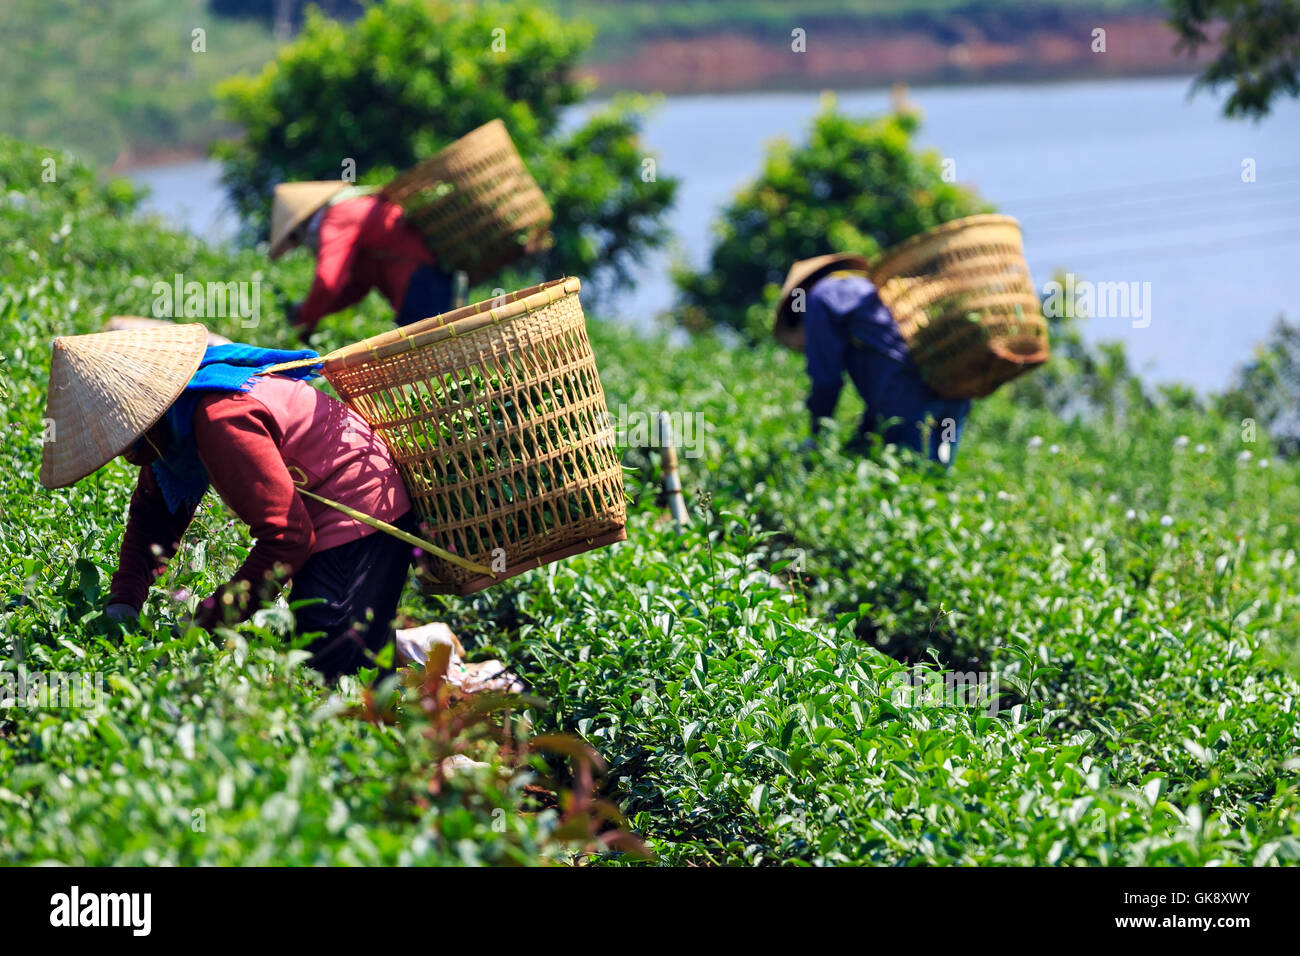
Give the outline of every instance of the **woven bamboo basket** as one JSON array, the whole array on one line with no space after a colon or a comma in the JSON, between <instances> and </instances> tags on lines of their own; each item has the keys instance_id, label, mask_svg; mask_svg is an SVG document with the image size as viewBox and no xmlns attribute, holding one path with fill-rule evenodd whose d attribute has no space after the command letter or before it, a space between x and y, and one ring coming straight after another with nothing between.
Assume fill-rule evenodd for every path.
<instances>
[{"instance_id":1,"label":"woven bamboo basket","mask_svg":"<svg viewBox=\"0 0 1300 956\"><path fill-rule=\"evenodd\" d=\"M387 443L433 543L495 573L486 575L430 555L434 592L467 594L546 563L625 539L626 507L621 466L579 299L580 280L569 277L468 306L367 339L324 357L322 372L341 397L366 420Z\"/></svg>"},{"instance_id":2,"label":"woven bamboo basket","mask_svg":"<svg viewBox=\"0 0 1300 956\"><path fill-rule=\"evenodd\" d=\"M465 270L471 283L482 282L503 267L543 246L549 238L547 231L553 217L548 202L524 164L501 120L495 120L479 127L385 185L380 194L403 207L408 218L416 225L446 271Z\"/></svg>"},{"instance_id":3,"label":"woven bamboo basket","mask_svg":"<svg viewBox=\"0 0 1300 956\"><path fill-rule=\"evenodd\" d=\"M915 362L930 387L943 397L963 399L987 396L1002 384L1046 362L1049 356L1048 328L1024 258L1021 232L1017 220L1002 215L978 215L948 222L912 238L884 253L870 272L882 300L891 311Z\"/></svg>"}]
</instances>

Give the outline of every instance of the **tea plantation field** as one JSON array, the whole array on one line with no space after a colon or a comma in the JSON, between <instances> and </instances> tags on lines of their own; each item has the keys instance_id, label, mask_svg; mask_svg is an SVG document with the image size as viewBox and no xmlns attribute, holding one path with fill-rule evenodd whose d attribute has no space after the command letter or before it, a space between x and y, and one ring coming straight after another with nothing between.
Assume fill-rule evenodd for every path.
<instances>
[{"instance_id":1,"label":"tea plantation field","mask_svg":"<svg viewBox=\"0 0 1300 956\"><path fill-rule=\"evenodd\" d=\"M0 711L0 863L637 863L628 841L594 839L593 796L614 802L660 864L1294 864L1300 857L1295 649L1300 645L1300 469L1270 453L1266 438L1176 392L1151 396L1104 359L1067 347L1055 367L976 405L954 469L944 474L886 451L846 456L835 439L808 451L799 357L768 347L728 352L714 340L647 341L593 317L590 329L613 413L675 412L703 425L695 456L682 458L692 524L679 535L657 499L658 454L628 447L629 541L522 576L470 599L427 598L410 588L404 611L412 620L447 619L474 653L508 659L530 683L530 697L484 719L447 708L433 686L327 688L282 637L283 613L271 611L235 631L174 630L178 595L204 595L237 567L250 542L213 497L155 592L138 633L114 636L100 615L134 475L119 461L70 489L46 493L38 482L50 338L97 329L113 313L149 314L155 281L261 281L261 322L206 318L223 335L267 345L292 345L271 288L301 295L311 275L302 255L272 266L254 252L225 253L130 216L130 193L57 156L57 182L41 181L43 152L0 141L0 589L0 674L102 673L102 707L9 706ZM327 321L322 350L389 327L386 309L373 298L350 317ZM991 689L982 701L946 691L945 669ZM439 761L460 751L489 767L445 776ZM604 763L593 788L585 784L584 742ZM860 409L845 398L843 432Z\"/></svg>"}]
</instances>

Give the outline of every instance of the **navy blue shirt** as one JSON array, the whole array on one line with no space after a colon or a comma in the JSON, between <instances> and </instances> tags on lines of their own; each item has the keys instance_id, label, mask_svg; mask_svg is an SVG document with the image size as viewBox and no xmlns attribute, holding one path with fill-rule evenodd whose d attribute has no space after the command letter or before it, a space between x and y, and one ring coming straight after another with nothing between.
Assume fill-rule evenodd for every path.
<instances>
[{"instance_id":1,"label":"navy blue shirt","mask_svg":"<svg viewBox=\"0 0 1300 956\"><path fill-rule=\"evenodd\" d=\"M860 429L884 434L885 441L923 451L923 424L929 416L934 419L929 455L946 463L951 460L971 403L967 400L944 399L926 385L912 361L891 313L879 297L873 284L865 276L834 273L814 283L808 294L804 319L807 368L812 387L807 403L816 433L821 418L833 417L846 371L867 406ZM940 446L946 441L950 447L944 452Z\"/></svg>"}]
</instances>

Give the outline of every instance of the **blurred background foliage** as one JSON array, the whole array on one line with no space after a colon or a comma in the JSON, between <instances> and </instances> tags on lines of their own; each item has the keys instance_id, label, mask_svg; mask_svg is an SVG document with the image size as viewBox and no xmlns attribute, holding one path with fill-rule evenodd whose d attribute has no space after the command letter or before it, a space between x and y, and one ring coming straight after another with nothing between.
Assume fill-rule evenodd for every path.
<instances>
[{"instance_id":1,"label":"blurred background foliage","mask_svg":"<svg viewBox=\"0 0 1300 956\"><path fill-rule=\"evenodd\" d=\"M0 133L75 151L101 166L119 158L119 165L199 152L232 129L214 110L212 87L216 80L261 67L307 23L309 8L347 24L364 15L369 0L72 0L6 0L0 6ZM634 56L642 45L659 40L700 40L723 35L786 39L793 21L808 29L862 34L904 32L953 46L980 35L994 42L1013 41L1030 29L1058 29L1065 18L1133 16L1165 18L1189 50L1214 54L1201 75L1203 85L1229 87L1228 113L1260 117L1277 97L1300 92L1300 0L1255 3L1250 0L1054 0L1029 6L1014 0L553 0L536 6L570 22L565 32L599 39L586 43L569 62L598 63ZM206 53L195 56L191 35L196 28L206 31ZM455 3L455 8L493 11L501 5L488 3Z\"/></svg>"},{"instance_id":2,"label":"blurred background foliage","mask_svg":"<svg viewBox=\"0 0 1300 956\"><path fill-rule=\"evenodd\" d=\"M354 159L362 182L380 182L483 122L501 115L554 205L556 245L499 282L513 286L564 273L580 275L593 293L628 282L627 266L668 242L664 217L678 189L673 178L647 174L648 153L639 141L641 119L653 103L635 96L617 100L575 124L562 117L590 94L577 72L584 58L605 55L619 34L649 36L654 30L704 33L717 27L768 30L792 16L790 2L669 2L566 0L552 4L394 0L368 6L351 0L325 0L314 13L302 0L147 0L103 6L78 0L12 0L0 7L0 116L27 141L76 150L101 168L159 150L206 149L216 131L228 137L216 146L232 201L244 219L246 242L263 236L272 186L283 179L337 177L345 158ZM690 330L725 329L751 341L767 336L776 294L792 260L831 251L875 252L940 222L989 208L980 198L944 177L940 157L913 146L920 120L905 108L875 119L845 116L829 100L801 141L773 144L759 173L719 215L716 240L705 268L676 267L677 323ZM1083 409L1118 415L1150 398L1118 345L1085 346L1076 323L1053 323L1054 363L1014 386L1019 397L1067 415ZM1221 397L1200 400L1271 431L1283 452L1300 451L1300 335L1280 317L1274 334ZM797 7L802 18L888 16L955 27L971 16L1015 19L1009 3L948 0L812 1ZM1285 0L1263 12L1225 1L1205 4L1171 3L1179 30L1209 34L1208 18L1230 17L1239 67L1257 69L1268 61L1269 40L1252 46L1251 29L1275 22L1284 37L1296 2ZM354 336L370 306L339 316L323 334L323 347ZM305 293L311 265L300 253L279 269L286 293ZM109 185L121 216L138 198L125 182ZM1152 7L1143 0L1115 0L1092 8L1119 11ZM1287 90L1286 59L1269 71L1276 90ZM277 43L271 30L286 27L293 42ZM202 28L204 53L195 53L193 30ZM1061 0L1064 8L1086 9L1090 3ZM99 248L92 255L112 260L114 248ZM119 238L128 248L139 240L129 231ZM248 269L263 267L253 253ZM1217 77L1231 74L1220 60Z\"/></svg>"},{"instance_id":3,"label":"blurred background foliage","mask_svg":"<svg viewBox=\"0 0 1300 956\"><path fill-rule=\"evenodd\" d=\"M1300 325L1279 315L1271 335L1256 350L1255 358L1238 371L1232 386L1221 399L1225 414L1242 421L1250 419L1269 434L1281 454L1292 456L1300 455Z\"/></svg>"},{"instance_id":4,"label":"blurred background foliage","mask_svg":"<svg viewBox=\"0 0 1300 956\"><path fill-rule=\"evenodd\" d=\"M674 278L681 293L680 321L689 329L713 325L731 329L752 340L769 335L774 304L791 263L830 252L859 252L869 257L939 223L992 209L968 190L945 177L941 158L935 150L917 151L912 142L920 117L904 108L884 117L863 119L845 116L835 109L834 97L827 96L805 143L775 142L769 149L758 177L742 188L717 221L715 244L705 270L677 269Z\"/></svg>"},{"instance_id":5,"label":"blurred background foliage","mask_svg":"<svg viewBox=\"0 0 1300 956\"><path fill-rule=\"evenodd\" d=\"M130 162L134 155L164 153L181 154L205 149L215 135L231 131L216 120L211 89L220 78L264 64L275 50L270 32L256 23L225 20L210 13L206 0L134 0L106 3L77 0L5 0L0 5L0 118L4 131L28 141L76 151L98 166ZM194 29L202 29L205 52L195 51Z\"/></svg>"},{"instance_id":6,"label":"blurred background foliage","mask_svg":"<svg viewBox=\"0 0 1300 956\"><path fill-rule=\"evenodd\" d=\"M628 282L626 264L668 240L663 219L678 186L673 178L643 175L648 154L637 138L645 101L625 97L602 109L577 128L561 129L562 110L583 100L586 90L573 74L578 58L591 40L590 29L564 21L533 3L464 4L423 0L384 0L351 25L309 11L302 33L256 76L231 77L218 88L223 115L237 126L241 135L217 145L224 181L252 239L265 237L273 185L288 180L340 178L346 161L354 161L359 182L381 183L491 119L502 117L530 169L543 184L555 213L554 245L531 265L534 276L579 275L597 286Z\"/></svg>"},{"instance_id":7,"label":"blurred background foliage","mask_svg":"<svg viewBox=\"0 0 1300 956\"><path fill-rule=\"evenodd\" d=\"M1300 0L1168 0L1172 15L1170 20L1184 48L1193 53L1207 47L1215 52L1214 59L1206 66L1197 81L1197 86L1215 89L1226 87L1229 92L1224 105L1225 115L1259 119L1268 114L1271 104L1280 97L1300 95Z\"/></svg>"}]
</instances>

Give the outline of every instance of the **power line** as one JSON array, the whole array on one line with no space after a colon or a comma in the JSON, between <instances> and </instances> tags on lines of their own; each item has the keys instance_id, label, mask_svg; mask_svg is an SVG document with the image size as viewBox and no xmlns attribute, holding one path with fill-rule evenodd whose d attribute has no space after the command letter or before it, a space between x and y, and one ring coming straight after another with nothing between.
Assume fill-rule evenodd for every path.
<instances>
[{"instance_id":1,"label":"power line","mask_svg":"<svg viewBox=\"0 0 1300 956\"><path fill-rule=\"evenodd\" d=\"M1079 200L1091 205L1110 196L1124 197L1130 194L1139 194L1146 197L1163 189L1180 189L1197 185L1209 185L1224 184L1227 172L1179 180L1167 180L1100 189L997 200L999 205L1028 211L1037 206L1043 206L1049 211L1073 200ZM1300 174L1300 166L1257 169L1255 174L1267 173L1267 177L1249 185L1258 186L1287 184L1274 177Z\"/></svg>"},{"instance_id":2,"label":"power line","mask_svg":"<svg viewBox=\"0 0 1300 956\"><path fill-rule=\"evenodd\" d=\"M1271 232L1254 234L1235 239L1230 237L1206 244L1186 244L1182 246L1156 245L1116 250L1112 249L1087 251L1078 254L1066 253L1052 256L1057 262L1068 259L1071 269L1076 260L1109 260L1122 259L1125 264L1140 263L1193 257L1214 254L1220 255L1265 244L1275 246L1288 244L1292 241L1300 241L1300 230L1278 230ZM1161 253L1155 256L1147 255L1152 252ZM1039 272L1046 270L1030 270Z\"/></svg>"},{"instance_id":3,"label":"power line","mask_svg":"<svg viewBox=\"0 0 1300 956\"><path fill-rule=\"evenodd\" d=\"M1063 216L1061 221L1025 227L1026 241L1068 233L1077 233L1117 226L1122 227L1126 235L1158 233L1179 227L1167 224L1181 219L1203 220L1211 218L1216 227L1227 224L1246 222L1261 222L1279 218L1297 219L1300 211L1287 206L1288 203L1300 202L1300 193L1296 197L1280 200L1268 196L1268 209L1258 211L1246 219L1239 217L1227 217L1227 213L1240 211L1251 212L1240 206L1212 213L1202 208L1179 209L1157 214L1131 209L1136 216L1124 216L1123 211L1105 217L1085 218L1081 221L1077 216Z\"/></svg>"},{"instance_id":4,"label":"power line","mask_svg":"<svg viewBox=\"0 0 1300 956\"><path fill-rule=\"evenodd\" d=\"M1123 208L1160 203L1195 201L1213 201L1236 200L1244 193L1255 195L1267 193L1269 189L1300 184L1300 179L1278 181L1267 184L1240 184L1219 192L1188 192L1103 202L1095 202L1079 205L1060 204L1054 207L1023 213L1018 210L1012 210L1019 218L1031 221L1038 218L1118 207Z\"/></svg>"}]
</instances>

